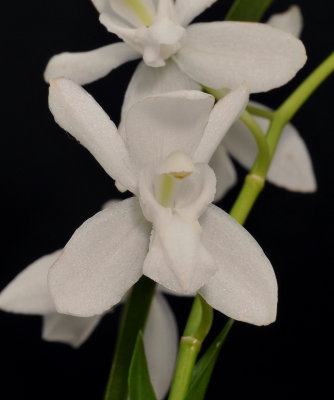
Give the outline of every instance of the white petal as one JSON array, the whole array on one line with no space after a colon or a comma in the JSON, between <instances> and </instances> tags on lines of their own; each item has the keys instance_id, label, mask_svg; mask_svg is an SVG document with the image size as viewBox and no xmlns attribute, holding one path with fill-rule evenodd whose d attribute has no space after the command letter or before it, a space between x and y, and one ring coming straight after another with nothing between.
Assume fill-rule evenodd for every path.
<instances>
[{"instance_id":1,"label":"white petal","mask_svg":"<svg viewBox=\"0 0 334 400\"><path fill-rule=\"evenodd\" d=\"M233 124L231 128L226 135L222 143L224 147L244 168L249 169L251 168L254 162L258 152L257 150L257 146L252 134L247 127L242 121L238 120ZM253 117L265 133L269 123L266 119L253 116Z\"/></svg>"},{"instance_id":2,"label":"white petal","mask_svg":"<svg viewBox=\"0 0 334 400\"><path fill-rule=\"evenodd\" d=\"M178 330L176 321L173 313L167 302L161 294L157 293L153 298L150 310L146 324L143 337L150 378L156 395L158 400L162 400L165 396L169 388L173 374L176 361L178 342Z\"/></svg>"},{"instance_id":3,"label":"white petal","mask_svg":"<svg viewBox=\"0 0 334 400\"><path fill-rule=\"evenodd\" d=\"M106 15L115 24L122 27L132 27L132 25L113 10L111 4L113 0L91 0L96 8L100 14L100 16L102 15Z\"/></svg>"},{"instance_id":4,"label":"white petal","mask_svg":"<svg viewBox=\"0 0 334 400\"><path fill-rule=\"evenodd\" d=\"M123 200L117 199L112 199L107 201L103 204L102 205L101 210L103 210L107 208L109 208L113 206Z\"/></svg>"},{"instance_id":5,"label":"white petal","mask_svg":"<svg viewBox=\"0 0 334 400\"><path fill-rule=\"evenodd\" d=\"M292 191L303 192L314 192L317 187L311 159L309 153L303 140L292 124L287 124L283 131L279 142L271 165L267 175L267 180L276 185ZM247 128L241 121L237 121L232 127L224 139L223 144L230 154L245 168L250 169L252 166L257 154L257 147L252 135ZM254 117L264 132L266 132L270 122L266 118ZM252 102L255 105L263 108L267 108L260 104Z\"/></svg>"},{"instance_id":6,"label":"white petal","mask_svg":"<svg viewBox=\"0 0 334 400\"><path fill-rule=\"evenodd\" d=\"M53 79L62 77L70 79L79 84L84 85L95 81L109 74L111 71L124 63L141 57L141 54L125 43L116 43L86 52L71 53L67 52L56 55L51 58L44 73L44 79L48 82Z\"/></svg>"},{"instance_id":7,"label":"white petal","mask_svg":"<svg viewBox=\"0 0 334 400\"><path fill-rule=\"evenodd\" d=\"M283 30L290 33L296 37L300 36L303 26L303 19L300 7L296 5L292 5L288 10L282 13L276 14L270 17L267 23L272 26Z\"/></svg>"},{"instance_id":8,"label":"white petal","mask_svg":"<svg viewBox=\"0 0 334 400\"><path fill-rule=\"evenodd\" d=\"M201 162L208 163L226 133L236 119L238 119L241 114L244 110L248 102L249 96L247 88L242 85L235 90L232 91L217 102L210 115L208 123L206 127L199 145L195 152L194 159L195 162Z\"/></svg>"},{"instance_id":9,"label":"white petal","mask_svg":"<svg viewBox=\"0 0 334 400\"><path fill-rule=\"evenodd\" d=\"M216 202L220 201L224 197L228 190L236 184L237 180L237 175L234 166L222 145L218 147L216 151L210 161L210 167L214 170L216 177L217 181L216 186L216 192L214 200Z\"/></svg>"},{"instance_id":10,"label":"white petal","mask_svg":"<svg viewBox=\"0 0 334 400\"><path fill-rule=\"evenodd\" d=\"M110 4L110 0L91 0L93 4L99 13L108 12L110 12L111 9Z\"/></svg>"},{"instance_id":11,"label":"white petal","mask_svg":"<svg viewBox=\"0 0 334 400\"><path fill-rule=\"evenodd\" d=\"M133 162L137 170L140 170L147 166L158 165L173 151L179 150L189 155L197 148L206 125L215 99L211 96L198 91L179 91L146 98L133 105L127 114L125 121L125 128L126 142Z\"/></svg>"},{"instance_id":12,"label":"white petal","mask_svg":"<svg viewBox=\"0 0 334 400\"><path fill-rule=\"evenodd\" d=\"M74 234L65 247L61 256L49 271L49 287L58 312L80 316L91 316L102 313L121 300L126 291L140 278L144 259L148 250L148 243L151 226L143 217L137 199L130 198L100 212L85 222Z\"/></svg>"},{"instance_id":13,"label":"white petal","mask_svg":"<svg viewBox=\"0 0 334 400\"><path fill-rule=\"evenodd\" d=\"M268 181L276 185L292 191L303 192L313 192L317 190L317 185L310 156L306 146L302 138L292 124L288 124L284 129L271 164L267 177Z\"/></svg>"},{"instance_id":14,"label":"white petal","mask_svg":"<svg viewBox=\"0 0 334 400\"><path fill-rule=\"evenodd\" d=\"M100 15L99 20L106 28L110 32L117 35L121 39L142 54L143 50L143 40L147 31L147 28L143 26L138 28L134 28L130 26L123 20L125 22L120 21L114 16L108 13L104 13Z\"/></svg>"},{"instance_id":15,"label":"white petal","mask_svg":"<svg viewBox=\"0 0 334 400\"><path fill-rule=\"evenodd\" d=\"M49 93L49 107L57 123L77 139L81 144L87 148L112 178L119 181L131 191L135 193L137 184L134 172L133 172L130 159L124 143L117 131L116 127L99 105L95 101L84 89L72 81L65 79L58 79L51 82Z\"/></svg>"},{"instance_id":16,"label":"white petal","mask_svg":"<svg viewBox=\"0 0 334 400\"><path fill-rule=\"evenodd\" d=\"M43 321L42 338L47 341L56 342L60 342L68 344L76 348L85 342L94 330L102 317L101 315L90 317L78 317L62 314L54 313L43 316Z\"/></svg>"},{"instance_id":17,"label":"white petal","mask_svg":"<svg viewBox=\"0 0 334 400\"><path fill-rule=\"evenodd\" d=\"M157 9L156 18L157 19L167 18L174 22L179 22L179 21L174 4L174 0L158 0L158 5Z\"/></svg>"},{"instance_id":18,"label":"white petal","mask_svg":"<svg viewBox=\"0 0 334 400\"><path fill-rule=\"evenodd\" d=\"M144 23L139 16L129 4L129 2L122 0L110 0L110 5L114 12L115 12L125 20L135 27L144 25ZM154 2L151 0L136 0L135 3L138 3L153 20L155 12ZM134 3L134 1L130 2Z\"/></svg>"},{"instance_id":19,"label":"white petal","mask_svg":"<svg viewBox=\"0 0 334 400\"><path fill-rule=\"evenodd\" d=\"M10 312L26 314L37 314L44 315L50 313L55 312L55 307L47 287L47 275L49 269L59 256L62 250L58 250L37 260L27 267L10 282L0 294L0 309Z\"/></svg>"},{"instance_id":20,"label":"white petal","mask_svg":"<svg viewBox=\"0 0 334 400\"><path fill-rule=\"evenodd\" d=\"M257 325L266 325L271 323L276 319L277 297L277 284L273 268L261 248L251 235L231 217L216 206L211 205L199 221L203 228L202 241L220 267L217 273L204 286L200 291L201 294L211 306L232 318Z\"/></svg>"},{"instance_id":21,"label":"white petal","mask_svg":"<svg viewBox=\"0 0 334 400\"><path fill-rule=\"evenodd\" d=\"M146 97L179 90L201 90L200 86L193 81L178 68L172 60L167 60L165 66L160 68L155 68L149 67L143 62L140 63L132 77L127 89L122 108L122 121L132 105Z\"/></svg>"},{"instance_id":22,"label":"white petal","mask_svg":"<svg viewBox=\"0 0 334 400\"><path fill-rule=\"evenodd\" d=\"M243 83L247 85L251 93L267 91L283 85L295 76L298 71L304 64L306 60L305 48L301 42L290 34L265 24L240 22L213 22L207 23L194 24L187 28L185 45L173 57L181 69L196 81L206 86L217 89L229 88L233 89Z\"/></svg>"},{"instance_id":23,"label":"white petal","mask_svg":"<svg viewBox=\"0 0 334 400\"><path fill-rule=\"evenodd\" d=\"M183 26L187 26L194 18L203 12L207 8L218 0L191 0L191 2L188 0L176 0L175 3L176 13L179 17L179 21Z\"/></svg>"}]
</instances>

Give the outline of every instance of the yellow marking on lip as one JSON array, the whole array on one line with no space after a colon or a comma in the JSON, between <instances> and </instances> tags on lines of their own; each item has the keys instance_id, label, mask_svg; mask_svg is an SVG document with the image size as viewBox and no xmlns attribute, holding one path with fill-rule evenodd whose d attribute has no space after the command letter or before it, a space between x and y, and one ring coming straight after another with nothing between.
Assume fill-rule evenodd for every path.
<instances>
[{"instance_id":1,"label":"yellow marking on lip","mask_svg":"<svg viewBox=\"0 0 334 400\"><path fill-rule=\"evenodd\" d=\"M143 3L139 0L124 0L125 3L131 8L138 18L142 21L145 26L151 26L153 21L153 17L152 16Z\"/></svg>"},{"instance_id":2,"label":"yellow marking on lip","mask_svg":"<svg viewBox=\"0 0 334 400\"><path fill-rule=\"evenodd\" d=\"M160 178L161 179L160 184L160 192L157 199L160 204L164 207L169 207L171 203L173 194L173 190L174 186L173 178L167 174L162 174Z\"/></svg>"},{"instance_id":3,"label":"yellow marking on lip","mask_svg":"<svg viewBox=\"0 0 334 400\"><path fill-rule=\"evenodd\" d=\"M171 175L177 179L183 179L189 176L192 172L184 171L179 171L177 172L170 172L170 176Z\"/></svg>"}]
</instances>

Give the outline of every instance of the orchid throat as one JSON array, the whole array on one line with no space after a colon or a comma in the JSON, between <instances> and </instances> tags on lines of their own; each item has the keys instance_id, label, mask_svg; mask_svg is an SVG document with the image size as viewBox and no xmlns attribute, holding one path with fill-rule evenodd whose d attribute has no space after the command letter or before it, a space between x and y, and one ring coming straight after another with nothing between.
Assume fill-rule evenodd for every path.
<instances>
[{"instance_id":1,"label":"orchid throat","mask_svg":"<svg viewBox=\"0 0 334 400\"><path fill-rule=\"evenodd\" d=\"M144 25L148 27L152 25L153 20L153 16L152 15L145 5L139 0L123 0L124 2L132 11Z\"/></svg>"},{"instance_id":2,"label":"orchid throat","mask_svg":"<svg viewBox=\"0 0 334 400\"><path fill-rule=\"evenodd\" d=\"M190 157L181 151L173 151L165 159L158 169L158 173L155 180L155 196L157 201L164 207L168 207L173 208L175 203L175 199L179 190L183 180L190 176L194 172L196 171L195 165Z\"/></svg>"}]
</instances>

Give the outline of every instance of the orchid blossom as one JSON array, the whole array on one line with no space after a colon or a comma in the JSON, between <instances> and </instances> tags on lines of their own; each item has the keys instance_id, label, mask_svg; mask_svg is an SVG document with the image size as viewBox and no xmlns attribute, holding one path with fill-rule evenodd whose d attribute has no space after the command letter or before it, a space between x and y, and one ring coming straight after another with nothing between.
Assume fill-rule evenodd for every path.
<instances>
[{"instance_id":1,"label":"orchid blossom","mask_svg":"<svg viewBox=\"0 0 334 400\"><path fill-rule=\"evenodd\" d=\"M293 191L306 193L316 191L317 186L310 155L302 138L294 126L289 123L284 128L269 170L267 176L267 181L280 187ZM213 157L210 164L216 173L217 179L217 189L215 200L219 201L226 193L237 182L237 175L234 167L228 155L230 155L242 165L245 169L251 169L257 154L257 147L254 139L245 125L240 121L236 121L224 138ZM302 30L303 20L300 8L294 5L284 12L279 14L275 14L268 19L267 24L290 33L298 38ZM269 121L263 117L254 116L254 118L261 128L263 132L266 132L269 126ZM269 109L262 104L251 101L250 105L265 109Z\"/></svg>"},{"instance_id":2,"label":"orchid blossom","mask_svg":"<svg viewBox=\"0 0 334 400\"><path fill-rule=\"evenodd\" d=\"M76 348L82 345L92 333L102 318L103 314L90 317L79 317L57 313L47 286L47 278L48 270L61 254L61 249L37 260L23 270L0 294L0 309L8 312L38 315L43 316L42 338L47 341L63 342ZM153 298L152 303L146 324L143 337L151 381L158 399L163 399L169 387L171 381L176 359L178 343L178 332L175 318L168 304L158 291Z\"/></svg>"},{"instance_id":3,"label":"orchid blossom","mask_svg":"<svg viewBox=\"0 0 334 400\"><path fill-rule=\"evenodd\" d=\"M92 82L103 77L125 62L143 57L143 61L138 66L128 88L123 109L125 114L130 106L148 94L156 94L176 90L200 88L198 84L217 89L233 89L243 83L247 85L251 93L267 91L280 86L291 80L307 60L303 44L291 34L265 24L227 21L188 24L216 0L124 0L91 0L100 14L100 21L110 32L115 34L124 41L105 46L92 51L77 53L62 53L52 57L47 66L44 76L46 81L61 77L69 78L82 85Z\"/></svg>"},{"instance_id":4,"label":"orchid blossom","mask_svg":"<svg viewBox=\"0 0 334 400\"><path fill-rule=\"evenodd\" d=\"M49 105L57 123L76 138L91 152L108 174L136 196L120 202L98 213L83 224L74 234L48 273L49 288L57 310L62 313L88 317L101 313L118 303L129 288L144 274L175 293L182 294L200 293L211 306L233 318L258 325L269 324L275 320L277 301L277 283L271 264L251 235L232 218L210 202L214 199L216 180L208 162L225 133L247 104L248 92L244 85L231 92L214 106L213 96L197 91L179 91L146 98L131 107L124 121L124 129L120 132L93 98L80 86L68 79L57 79L50 84Z\"/></svg>"}]
</instances>

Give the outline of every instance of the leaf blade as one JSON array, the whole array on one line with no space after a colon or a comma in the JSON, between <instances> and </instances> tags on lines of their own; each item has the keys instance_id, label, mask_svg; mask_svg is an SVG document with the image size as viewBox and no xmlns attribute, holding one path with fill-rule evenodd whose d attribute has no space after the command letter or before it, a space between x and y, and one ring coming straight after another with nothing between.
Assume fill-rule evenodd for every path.
<instances>
[{"instance_id":1,"label":"leaf blade","mask_svg":"<svg viewBox=\"0 0 334 400\"><path fill-rule=\"evenodd\" d=\"M122 320L117 340L115 353L105 393L104 400L126 400L128 393L128 376L129 368L136 342L137 336L139 331L144 329L153 295L155 290L155 283L148 278L143 276L133 287L129 296L122 316Z\"/></svg>"},{"instance_id":2,"label":"leaf blade","mask_svg":"<svg viewBox=\"0 0 334 400\"><path fill-rule=\"evenodd\" d=\"M263 15L266 10L271 4L273 0L235 0L228 13L225 20L230 21L240 21L259 22L263 16Z\"/></svg>"},{"instance_id":3,"label":"leaf blade","mask_svg":"<svg viewBox=\"0 0 334 400\"><path fill-rule=\"evenodd\" d=\"M220 351L231 328L233 324L234 320L230 319L217 337L212 343L204 355L200 359L195 366L193 371L192 378L186 398L186 400L203 400L213 371L214 366Z\"/></svg>"},{"instance_id":4,"label":"leaf blade","mask_svg":"<svg viewBox=\"0 0 334 400\"><path fill-rule=\"evenodd\" d=\"M141 330L138 334L129 370L128 384L129 388L129 396L130 400L157 400L150 380L142 336Z\"/></svg>"}]
</instances>

